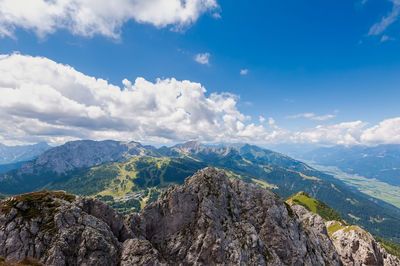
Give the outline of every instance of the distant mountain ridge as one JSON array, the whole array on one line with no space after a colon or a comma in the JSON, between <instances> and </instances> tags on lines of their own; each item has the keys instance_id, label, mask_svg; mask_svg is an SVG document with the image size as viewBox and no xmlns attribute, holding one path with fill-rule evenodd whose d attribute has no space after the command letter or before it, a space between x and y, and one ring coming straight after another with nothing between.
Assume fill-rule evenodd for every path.
<instances>
[{"instance_id":1,"label":"distant mountain ridge","mask_svg":"<svg viewBox=\"0 0 400 266\"><path fill-rule=\"evenodd\" d=\"M319 148L301 155L300 158L312 161L318 164L329 166L336 166L341 170L347 173L356 174L369 178L374 178L392 185L400 186L400 145L396 144L392 144L388 145L380 145L372 147L358 146L352 146L348 147L344 146L339 146Z\"/></svg>"},{"instance_id":2,"label":"distant mountain ridge","mask_svg":"<svg viewBox=\"0 0 400 266\"><path fill-rule=\"evenodd\" d=\"M175 184L182 184L186 177L205 167L210 166L225 170L231 178L235 178L271 189L281 197L286 198L300 191L305 191L312 197L321 200L336 209L346 220L361 225L376 235L400 242L400 209L379 200L351 190L331 176L315 170L306 164L279 153L248 144L233 146L206 146L194 141L169 147L156 148L151 146L144 146L137 142L93 141L86 140L70 142L43 153L39 158L27 163L20 169L0 175L0 194L16 194L44 189L49 190L64 190L75 194L124 198L125 193L129 195L131 206L143 205L149 198L154 198L153 193ZM139 197L143 199L140 203L135 200Z\"/></svg>"},{"instance_id":3,"label":"distant mountain ridge","mask_svg":"<svg viewBox=\"0 0 400 266\"><path fill-rule=\"evenodd\" d=\"M10 164L23 161L28 161L33 159L37 157L44 152L52 147L47 144L47 143L44 142L32 145L10 146L5 145L0 143L0 164Z\"/></svg>"},{"instance_id":4,"label":"distant mountain ridge","mask_svg":"<svg viewBox=\"0 0 400 266\"><path fill-rule=\"evenodd\" d=\"M19 161L21 162L17 162L8 164L4 164L0 165L0 174L6 173L12 170L21 168L25 163L28 163L25 161Z\"/></svg>"},{"instance_id":5,"label":"distant mountain ridge","mask_svg":"<svg viewBox=\"0 0 400 266\"><path fill-rule=\"evenodd\" d=\"M58 178L60 178L77 169L86 168L100 165L104 163L117 161L133 157L139 155L151 154L151 149L143 147L140 143L134 142L122 142L109 140L103 141L81 140L79 141L72 141L65 144L46 151L37 158L22 165L20 169L13 170L6 174L0 175L0 182L3 186L1 190L11 194L16 194L36 190Z\"/></svg>"},{"instance_id":6,"label":"distant mountain ridge","mask_svg":"<svg viewBox=\"0 0 400 266\"><path fill-rule=\"evenodd\" d=\"M122 216L102 201L88 197L75 196L61 191L40 191L15 196L0 202L0 252L0 263L24 265L148 265L321 265L352 266L356 265L377 266L398 266L400 259L388 253L369 233L357 226L344 226L338 221L325 221L317 213L328 214L327 218L331 219L334 212L330 207L309 197L306 193L299 193L302 202L307 201L310 211L294 202L297 197L287 204L274 193L254 185L230 178L224 171L209 167L196 172L193 176L186 178L182 185L169 188L160 195L158 199L144 207L141 212Z\"/></svg>"}]
</instances>

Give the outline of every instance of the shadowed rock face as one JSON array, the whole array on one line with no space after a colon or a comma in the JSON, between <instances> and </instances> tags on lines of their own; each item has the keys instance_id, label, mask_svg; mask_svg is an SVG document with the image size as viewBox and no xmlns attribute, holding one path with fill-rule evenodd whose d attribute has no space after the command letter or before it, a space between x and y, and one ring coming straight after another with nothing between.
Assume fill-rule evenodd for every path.
<instances>
[{"instance_id":1,"label":"shadowed rock face","mask_svg":"<svg viewBox=\"0 0 400 266\"><path fill-rule=\"evenodd\" d=\"M198 172L181 186L170 189L161 196L158 201L145 208L140 214L140 229L137 228L137 221L131 221L131 227L140 232L159 253L159 262L170 264L208 265L215 264L240 265L324 265L326 261L330 261L334 266L340 263L338 258L329 258L320 252L321 248L315 246L306 235L301 223L288 206L275 194L259 187L236 180L231 183L223 171L208 168Z\"/></svg>"},{"instance_id":2,"label":"shadowed rock face","mask_svg":"<svg viewBox=\"0 0 400 266\"><path fill-rule=\"evenodd\" d=\"M342 260L344 265L354 265L377 266L381 265L388 266L396 266L400 265L400 259L390 254L377 242L375 240L372 235L361 228L357 226L342 226L338 221L327 221L327 227L341 225L340 229L332 233L332 240Z\"/></svg>"},{"instance_id":3,"label":"shadowed rock face","mask_svg":"<svg viewBox=\"0 0 400 266\"><path fill-rule=\"evenodd\" d=\"M340 222L336 221L329 221L325 223L320 216L307 210L303 206L297 205L293 205L292 208L302 221L305 229L308 233L310 240L318 242L313 245L322 248L321 252L326 254L329 258L339 257L343 265L348 266L355 266L359 265L368 266L396 266L400 265L400 260L396 257L390 254L377 242L375 240L371 234L357 226L352 226L344 225ZM331 238L328 236L327 227L332 229L336 227L337 231L332 232Z\"/></svg>"},{"instance_id":4,"label":"shadowed rock face","mask_svg":"<svg viewBox=\"0 0 400 266\"><path fill-rule=\"evenodd\" d=\"M19 261L27 257L39 259L42 264L51 265L118 265L120 258L120 243L117 236L123 235L123 219L117 213L105 204L97 200L82 198L60 192L51 192L41 191L17 196L1 203L0 208L0 255L8 261Z\"/></svg>"},{"instance_id":5,"label":"shadowed rock face","mask_svg":"<svg viewBox=\"0 0 400 266\"><path fill-rule=\"evenodd\" d=\"M260 187L244 183L237 180L230 182L223 171L206 168L187 179L183 185L168 189L157 201L144 208L141 213L122 217L101 201L82 197L77 197L60 192L37 192L18 196L0 203L0 257L4 257L6 261L19 261L27 257L34 258L47 265L328 265L341 265L340 258L327 234L321 218L317 215L312 217L312 222L306 226L299 218L309 214L297 212L299 216L275 194Z\"/></svg>"}]
</instances>

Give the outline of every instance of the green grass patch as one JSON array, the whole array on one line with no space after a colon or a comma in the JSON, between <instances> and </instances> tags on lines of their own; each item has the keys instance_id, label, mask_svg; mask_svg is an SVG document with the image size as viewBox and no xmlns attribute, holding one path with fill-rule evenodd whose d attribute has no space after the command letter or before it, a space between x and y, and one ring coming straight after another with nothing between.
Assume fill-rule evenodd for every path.
<instances>
[{"instance_id":1,"label":"green grass patch","mask_svg":"<svg viewBox=\"0 0 400 266\"><path fill-rule=\"evenodd\" d=\"M334 224L328 227L327 228L328 234L330 238L332 238L334 233L346 227L344 226L338 222L335 222Z\"/></svg>"},{"instance_id":2,"label":"green grass patch","mask_svg":"<svg viewBox=\"0 0 400 266\"><path fill-rule=\"evenodd\" d=\"M333 210L333 209L323 202L312 198L305 192L300 192L288 198L286 201L289 205L296 205L294 204L300 205L306 208L306 209L319 215L326 221L330 221L333 220L338 221L344 224L346 223L337 211Z\"/></svg>"},{"instance_id":3,"label":"green grass patch","mask_svg":"<svg viewBox=\"0 0 400 266\"><path fill-rule=\"evenodd\" d=\"M381 238L379 237L375 237L375 240L378 242L386 249L388 253L393 255L399 258L400 258L400 245L389 241Z\"/></svg>"}]
</instances>

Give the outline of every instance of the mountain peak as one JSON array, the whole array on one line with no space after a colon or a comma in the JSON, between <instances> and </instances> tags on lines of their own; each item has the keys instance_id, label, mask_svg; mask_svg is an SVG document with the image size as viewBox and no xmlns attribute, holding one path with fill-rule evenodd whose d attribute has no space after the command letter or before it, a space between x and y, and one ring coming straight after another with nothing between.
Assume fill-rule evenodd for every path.
<instances>
[{"instance_id":1,"label":"mountain peak","mask_svg":"<svg viewBox=\"0 0 400 266\"><path fill-rule=\"evenodd\" d=\"M338 256L331 256L334 252L333 245L330 254L323 253L322 248L310 242L302 228L283 201L273 193L258 186L248 184L238 180L230 181L224 171L211 168L204 168L188 178L182 186L171 188L161 195L157 201L145 207L139 215L146 220L141 228L146 228L144 236L165 260L169 264L187 264L191 265L200 264L210 265L217 264L240 265L291 265L296 264L315 265L330 261L332 265L339 265Z\"/></svg>"},{"instance_id":2,"label":"mountain peak","mask_svg":"<svg viewBox=\"0 0 400 266\"><path fill-rule=\"evenodd\" d=\"M195 140L191 140L193 141L188 141L181 144L176 145L175 147L185 148L190 149L195 149L199 147L201 145L200 142L199 142Z\"/></svg>"}]
</instances>

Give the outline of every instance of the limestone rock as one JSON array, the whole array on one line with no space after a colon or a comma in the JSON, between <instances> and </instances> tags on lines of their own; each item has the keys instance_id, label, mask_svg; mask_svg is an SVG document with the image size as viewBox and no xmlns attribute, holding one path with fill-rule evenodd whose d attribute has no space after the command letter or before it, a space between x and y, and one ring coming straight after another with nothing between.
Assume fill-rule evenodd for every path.
<instances>
[{"instance_id":1,"label":"limestone rock","mask_svg":"<svg viewBox=\"0 0 400 266\"><path fill-rule=\"evenodd\" d=\"M314 246L314 242L308 238L301 222L288 206L275 194L260 187L236 180L230 183L224 172L209 168L200 171L185 181L184 185L167 190L157 201L144 208L140 214L140 218L131 223L129 226L144 236L160 254L167 264L199 265L323 265L330 259L324 254L319 252L322 248Z\"/></svg>"},{"instance_id":2,"label":"limestone rock","mask_svg":"<svg viewBox=\"0 0 400 266\"><path fill-rule=\"evenodd\" d=\"M372 235L361 228L357 226L344 226L336 221L327 222L328 229L331 228L332 232L331 237L344 265L353 266L361 265L370 266L378 266L382 265L387 266L396 266L400 265L400 260L396 257L388 253L380 244L376 242ZM338 230L333 231L334 228Z\"/></svg>"},{"instance_id":3,"label":"limestone rock","mask_svg":"<svg viewBox=\"0 0 400 266\"><path fill-rule=\"evenodd\" d=\"M309 240L313 242L313 246L319 249L319 253L324 254L324 257L327 258L331 265L341 265L341 259L337 251L328 234L324 221L319 215L309 211L302 206L298 205L293 205L292 208L300 219L302 220L302 223L309 237Z\"/></svg>"},{"instance_id":4,"label":"limestone rock","mask_svg":"<svg viewBox=\"0 0 400 266\"><path fill-rule=\"evenodd\" d=\"M104 215L113 216L114 218L109 225L106 220L100 219L90 214L95 209L106 209L101 201L78 197L59 192L49 192L41 191L22 195L11 198L1 203L0 210L0 255L7 261L13 262L22 260L27 257L37 259L45 265L118 265L120 258L120 243L110 227L111 223L117 225L124 220L110 208ZM91 200L92 209L86 211L78 206L84 206Z\"/></svg>"}]
</instances>

